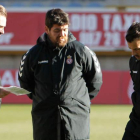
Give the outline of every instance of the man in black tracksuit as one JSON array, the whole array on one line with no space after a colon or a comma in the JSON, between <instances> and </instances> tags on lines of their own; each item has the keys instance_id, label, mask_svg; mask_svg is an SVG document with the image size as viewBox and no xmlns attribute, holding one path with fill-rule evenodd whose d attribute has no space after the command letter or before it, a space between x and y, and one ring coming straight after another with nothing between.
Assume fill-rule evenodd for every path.
<instances>
[{"instance_id":1,"label":"man in black tracksuit","mask_svg":"<svg viewBox=\"0 0 140 140\"><path fill-rule=\"evenodd\" d=\"M134 92L133 92L131 97L132 99L133 107L132 111L130 115L130 120L127 124L124 135L122 139L123 140L140 140L140 23L138 23L134 22L129 28L126 35L126 40L130 49L132 50L132 57L130 59L129 63L130 69L130 73L133 83Z\"/></svg>"},{"instance_id":2,"label":"man in black tracksuit","mask_svg":"<svg viewBox=\"0 0 140 140\"><path fill-rule=\"evenodd\" d=\"M89 140L90 130L89 132L90 126L90 100L94 98L98 93L102 84L102 74L99 62L94 52L93 53L90 49L79 42L76 39L68 30L69 21L68 18L68 14L60 9L52 9L47 12L46 17L46 28L45 32L38 38L37 43L34 47L29 50L22 58L20 66L19 75L19 81L21 86L32 93L27 96L33 100L32 107L33 133L34 140Z\"/></svg>"}]
</instances>

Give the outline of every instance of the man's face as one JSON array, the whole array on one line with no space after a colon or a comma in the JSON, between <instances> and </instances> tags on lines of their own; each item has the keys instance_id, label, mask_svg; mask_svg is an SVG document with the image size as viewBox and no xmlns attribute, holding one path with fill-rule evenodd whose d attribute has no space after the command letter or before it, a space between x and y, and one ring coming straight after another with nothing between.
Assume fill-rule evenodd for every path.
<instances>
[{"instance_id":1,"label":"man's face","mask_svg":"<svg viewBox=\"0 0 140 140\"><path fill-rule=\"evenodd\" d=\"M128 46L132 51L132 55L136 57L136 59L140 60L140 39L135 39L134 41L130 43L128 41L127 44L128 42Z\"/></svg>"},{"instance_id":2,"label":"man's face","mask_svg":"<svg viewBox=\"0 0 140 140\"><path fill-rule=\"evenodd\" d=\"M64 47L68 41L68 25L67 24L65 25L60 26L56 24L54 24L52 28L49 30L49 29L46 25L46 33L48 34L49 38L54 45L58 47Z\"/></svg>"},{"instance_id":3,"label":"man's face","mask_svg":"<svg viewBox=\"0 0 140 140\"><path fill-rule=\"evenodd\" d=\"M0 16L0 37L3 33L4 35L4 27L6 27L6 17L1 15Z\"/></svg>"}]
</instances>

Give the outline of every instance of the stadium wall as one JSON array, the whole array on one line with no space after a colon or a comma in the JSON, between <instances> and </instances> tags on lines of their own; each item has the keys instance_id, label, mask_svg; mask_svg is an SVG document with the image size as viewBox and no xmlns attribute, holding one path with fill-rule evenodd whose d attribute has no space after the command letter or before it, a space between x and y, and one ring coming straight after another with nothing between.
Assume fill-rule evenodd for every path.
<instances>
[{"instance_id":1,"label":"stadium wall","mask_svg":"<svg viewBox=\"0 0 140 140\"><path fill-rule=\"evenodd\" d=\"M91 49L97 52L104 52L102 53L108 52L106 53L117 51L116 54L120 54L120 50L125 52L123 53L126 54L128 53L126 52L130 52L127 46L125 39L125 35L126 31L133 21L140 21L140 17L139 12L119 12L112 9L98 9L98 10L88 8L90 9L65 9L66 12L68 12L70 20L70 25L69 29L74 35L77 39L78 40L87 46ZM45 29L45 14L48 8L44 9L40 9L40 11L35 9L26 10L21 8L22 9L20 9L9 10L8 15L8 19L7 26L5 29L5 33L0 39L0 54L13 53L13 54L17 52L24 51L26 51L36 44L36 41L39 36L44 33Z\"/></svg>"},{"instance_id":2,"label":"stadium wall","mask_svg":"<svg viewBox=\"0 0 140 140\"><path fill-rule=\"evenodd\" d=\"M133 91L133 87L131 79L128 71L103 71L103 84L99 93L96 98L92 100L92 104L131 104L131 94ZM18 70L0 70L1 76L2 85L6 87L7 86L19 86L18 77ZM25 95L15 96L17 95L11 94L9 95L3 99L2 103L6 104L15 104L19 103L24 104L30 104L32 101Z\"/></svg>"}]
</instances>

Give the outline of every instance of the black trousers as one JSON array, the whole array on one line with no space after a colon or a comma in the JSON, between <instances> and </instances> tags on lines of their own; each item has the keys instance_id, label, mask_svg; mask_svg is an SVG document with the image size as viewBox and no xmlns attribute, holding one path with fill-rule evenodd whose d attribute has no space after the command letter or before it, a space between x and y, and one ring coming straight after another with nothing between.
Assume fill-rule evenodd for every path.
<instances>
[{"instance_id":1,"label":"black trousers","mask_svg":"<svg viewBox=\"0 0 140 140\"><path fill-rule=\"evenodd\" d=\"M136 136L131 132L127 130L125 130L125 132L123 136L122 140L140 140L140 138L139 138Z\"/></svg>"},{"instance_id":2,"label":"black trousers","mask_svg":"<svg viewBox=\"0 0 140 140\"><path fill-rule=\"evenodd\" d=\"M140 140L140 137L137 137L134 133L135 128L136 128L134 123L132 123L134 122L130 120L127 124L125 130L122 140Z\"/></svg>"}]
</instances>

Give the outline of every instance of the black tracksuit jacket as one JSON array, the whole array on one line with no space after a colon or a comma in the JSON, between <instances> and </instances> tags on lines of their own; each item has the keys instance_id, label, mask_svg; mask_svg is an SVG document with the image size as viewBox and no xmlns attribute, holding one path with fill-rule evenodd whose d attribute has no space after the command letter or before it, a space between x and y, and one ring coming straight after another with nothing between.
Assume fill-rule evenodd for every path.
<instances>
[{"instance_id":1,"label":"black tracksuit jacket","mask_svg":"<svg viewBox=\"0 0 140 140\"><path fill-rule=\"evenodd\" d=\"M90 134L89 130L90 126L89 118L90 110L90 100L94 98L98 93L102 84L102 74L99 62L94 52L93 52L87 47L82 44L76 40L74 36L69 32L69 40L65 47L62 48L52 47L50 41L45 33L37 40L37 44L26 53L22 58L20 66L19 75L19 80L21 87L27 89L32 93L28 96L33 100L32 109L33 130L34 140L55 140L59 139L59 131L60 129L64 140L88 140ZM60 126L61 123L61 129L59 128Z\"/></svg>"},{"instance_id":2,"label":"black tracksuit jacket","mask_svg":"<svg viewBox=\"0 0 140 140\"><path fill-rule=\"evenodd\" d=\"M137 60L133 55L130 59L129 63L130 69L130 73L133 83L133 87L134 91L131 96L132 101L133 105L133 107L132 111L130 115L130 122L127 124L126 129L127 129L131 132L136 136L140 138L140 60Z\"/></svg>"}]
</instances>

